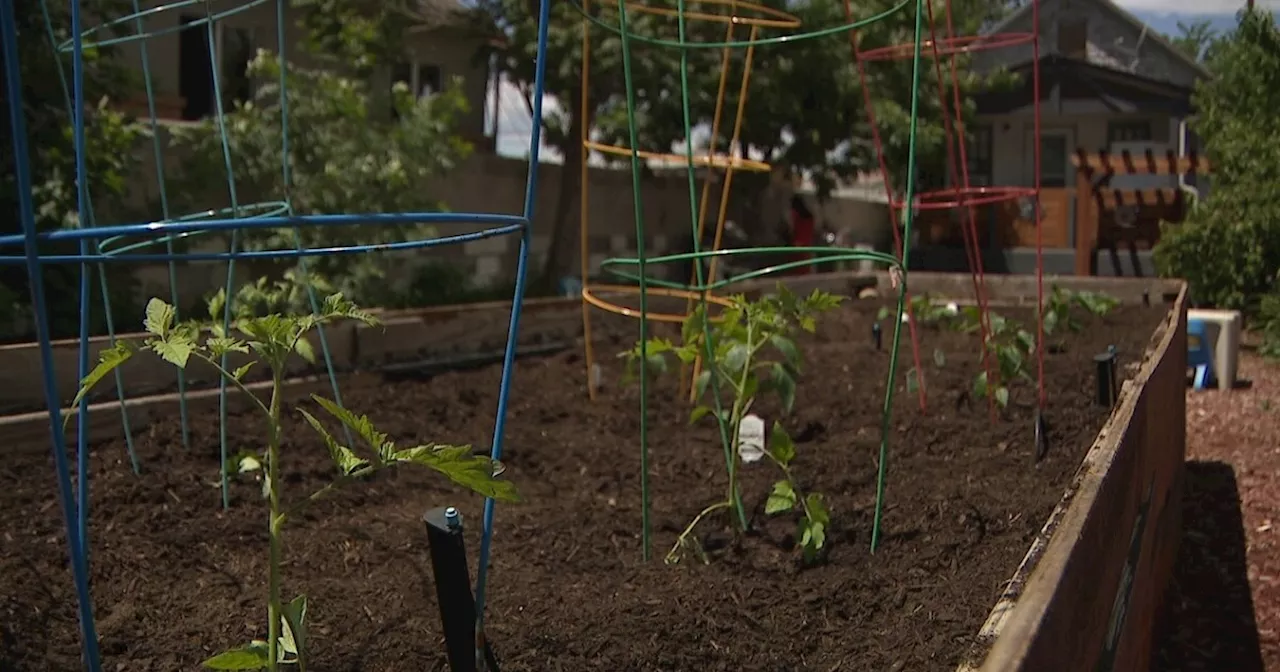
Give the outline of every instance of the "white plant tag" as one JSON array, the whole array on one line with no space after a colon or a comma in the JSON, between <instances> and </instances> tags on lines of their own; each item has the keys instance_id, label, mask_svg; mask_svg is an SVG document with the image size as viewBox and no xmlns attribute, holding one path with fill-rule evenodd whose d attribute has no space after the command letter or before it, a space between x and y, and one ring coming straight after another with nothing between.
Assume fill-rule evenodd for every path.
<instances>
[{"instance_id":1,"label":"white plant tag","mask_svg":"<svg viewBox=\"0 0 1280 672\"><path fill-rule=\"evenodd\" d=\"M589 377L589 384L593 390L597 391L601 389L603 381L603 372L601 366L597 363L593 363L590 368Z\"/></svg>"},{"instance_id":2,"label":"white plant tag","mask_svg":"<svg viewBox=\"0 0 1280 672\"><path fill-rule=\"evenodd\" d=\"M765 453L765 423L760 417L754 414L749 414L741 420L738 436L738 453L743 462L748 464L761 460Z\"/></svg>"},{"instance_id":3,"label":"white plant tag","mask_svg":"<svg viewBox=\"0 0 1280 672\"><path fill-rule=\"evenodd\" d=\"M958 304L955 302L950 302L946 304L946 310L948 314L953 316L958 314L959 310Z\"/></svg>"}]
</instances>

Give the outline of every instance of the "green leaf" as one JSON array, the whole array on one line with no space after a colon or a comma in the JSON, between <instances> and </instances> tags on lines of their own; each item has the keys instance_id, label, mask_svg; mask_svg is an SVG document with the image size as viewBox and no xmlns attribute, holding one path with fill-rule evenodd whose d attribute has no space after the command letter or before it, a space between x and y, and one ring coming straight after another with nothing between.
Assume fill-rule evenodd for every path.
<instances>
[{"instance_id":1,"label":"green leaf","mask_svg":"<svg viewBox=\"0 0 1280 672\"><path fill-rule=\"evenodd\" d=\"M712 410L709 406L701 405L694 408L692 412L690 413L689 424L693 424L700 420L708 414L712 413Z\"/></svg>"},{"instance_id":2,"label":"green leaf","mask_svg":"<svg viewBox=\"0 0 1280 672\"><path fill-rule=\"evenodd\" d=\"M711 367L708 367L699 373L699 374L695 380L695 399L701 399L705 394L709 385L712 373Z\"/></svg>"},{"instance_id":3,"label":"green leaf","mask_svg":"<svg viewBox=\"0 0 1280 672\"><path fill-rule=\"evenodd\" d=\"M740 395L745 404L749 404L756 396L759 386L759 379L754 373L748 372L743 379L743 387Z\"/></svg>"},{"instance_id":4,"label":"green leaf","mask_svg":"<svg viewBox=\"0 0 1280 672\"><path fill-rule=\"evenodd\" d=\"M673 350L679 360L684 364L690 364L696 361L702 355L702 349L695 343L691 343L680 347Z\"/></svg>"},{"instance_id":5,"label":"green leaf","mask_svg":"<svg viewBox=\"0 0 1280 672\"><path fill-rule=\"evenodd\" d=\"M294 349L297 354L308 363L312 364L316 364L316 356L313 348L307 337L299 337L295 343Z\"/></svg>"},{"instance_id":6,"label":"green leaf","mask_svg":"<svg viewBox=\"0 0 1280 672\"><path fill-rule=\"evenodd\" d=\"M219 357L227 353L232 352L247 353L249 350L248 346L241 341L237 339L226 337L210 337L205 342L205 346L212 357Z\"/></svg>"},{"instance_id":7,"label":"green leaf","mask_svg":"<svg viewBox=\"0 0 1280 672\"><path fill-rule=\"evenodd\" d=\"M1034 352L1036 347L1035 338L1032 334L1025 330L1019 329L1016 335L1016 337L1018 344L1023 350L1025 352L1029 354Z\"/></svg>"},{"instance_id":8,"label":"green leaf","mask_svg":"<svg viewBox=\"0 0 1280 672\"><path fill-rule=\"evenodd\" d=\"M801 522L801 542L804 558L808 561L814 560L820 550L825 544L826 534L825 536L826 524L806 519Z\"/></svg>"},{"instance_id":9,"label":"green leaf","mask_svg":"<svg viewBox=\"0 0 1280 672\"><path fill-rule=\"evenodd\" d=\"M202 665L207 668L217 670L260 670L269 666L269 648L266 642L255 641L242 648L228 651L217 655L203 662Z\"/></svg>"},{"instance_id":10,"label":"green leaf","mask_svg":"<svg viewBox=\"0 0 1280 672\"><path fill-rule=\"evenodd\" d=\"M328 413L357 435L385 461L390 461L390 456L394 449L394 443L389 441L386 434L378 431L367 416L355 414L332 401L318 395L312 394L311 398Z\"/></svg>"},{"instance_id":11,"label":"green leaf","mask_svg":"<svg viewBox=\"0 0 1280 672\"><path fill-rule=\"evenodd\" d=\"M876 317L876 321L879 322L886 320L890 317L890 312L887 306L882 306L879 310Z\"/></svg>"},{"instance_id":12,"label":"green leaf","mask_svg":"<svg viewBox=\"0 0 1280 672\"><path fill-rule=\"evenodd\" d=\"M974 386L974 391L977 396L984 397L988 394L989 386L987 371L982 371L975 377Z\"/></svg>"},{"instance_id":13,"label":"green leaf","mask_svg":"<svg viewBox=\"0 0 1280 672\"><path fill-rule=\"evenodd\" d=\"M236 463L235 470L237 474L249 473L262 470L262 463L258 456L251 454L245 454L240 456Z\"/></svg>"},{"instance_id":14,"label":"green leaf","mask_svg":"<svg viewBox=\"0 0 1280 672\"><path fill-rule=\"evenodd\" d=\"M158 298L153 297L149 301L145 309L144 328L147 333L163 338L167 333L175 318L176 312L175 308Z\"/></svg>"},{"instance_id":15,"label":"green leaf","mask_svg":"<svg viewBox=\"0 0 1280 672\"><path fill-rule=\"evenodd\" d=\"M308 633L306 624L307 604L307 599L305 595L299 595L292 601L282 606L282 618L285 627L281 638L285 648L296 656L299 672L305 672L307 661L307 645Z\"/></svg>"},{"instance_id":16,"label":"green leaf","mask_svg":"<svg viewBox=\"0 0 1280 672\"><path fill-rule=\"evenodd\" d=\"M501 467L488 457L473 454L470 446L454 446L437 444L418 446L394 452L394 461L422 465L438 471L454 482L489 498L506 502L518 502L519 497L513 484L495 477Z\"/></svg>"},{"instance_id":17,"label":"green leaf","mask_svg":"<svg viewBox=\"0 0 1280 672\"><path fill-rule=\"evenodd\" d=\"M703 302L698 303L683 322L681 333L682 342L686 344L695 343L703 326L703 316L705 308Z\"/></svg>"},{"instance_id":18,"label":"green leaf","mask_svg":"<svg viewBox=\"0 0 1280 672\"><path fill-rule=\"evenodd\" d=\"M134 351L126 342L118 341L115 345L100 352L98 364L81 380L79 389L72 402L72 406L77 406L93 388L97 384L108 374L132 357Z\"/></svg>"},{"instance_id":19,"label":"green leaf","mask_svg":"<svg viewBox=\"0 0 1280 672\"><path fill-rule=\"evenodd\" d=\"M999 386L995 391L995 400L998 406L1005 408L1009 404L1010 393L1008 388L1004 386Z\"/></svg>"},{"instance_id":20,"label":"green leaf","mask_svg":"<svg viewBox=\"0 0 1280 672\"><path fill-rule=\"evenodd\" d=\"M750 355L750 351L744 343L734 343L725 355L723 361L724 369L731 375L737 376L746 365Z\"/></svg>"},{"instance_id":21,"label":"green leaf","mask_svg":"<svg viewBox=\"0 0 1280 672\"><path fill-rule=\"evenodd\" d=\"M801 356L794 342L790 339L778 334L772 334L769 339L770 343L781 353L785 361L793 367L798 368L801 360Z\"/></svg>"},{"instance_id":22,"label":"green leaf","mask_svg":"<svg viewBox=\"0 0 1280 672\"><path fill-rule=\"evenodd\" d=\"M343 293L335 293L326 297L320 312L320 316L327 319L344 318L358 321L370 326L377 326L381 322L371 313L359 308L352 302L344 298Z\"/></svg>"},{"instance_id":23,"label":"green leaf","mask_svg":"<svg viewBox=\"0 0 1280 672\"><path fill-rule=\"evenodd\" d=\"M823 496L819 493L810 493L806 498L806 506L810 520L814 521L823 525L829 525L830 521L830 515L825 505Z\"/></svg>"},{"instance_id":24,"label":"green leaf","mask_svg":"<svg viewBox=\"0 0 1280 672\"><path fill-rule=\"evenodd\" d=\"M1059 320L1059 313L1055 310L1047 310L1043 316L1043 330L1046 335L1054 333L1058 326Z\"/></svg>"},{"instance_id":25,"label":"green leaf","mask_svg":"<svg viewBox=\"0 0 1280 672\"><path fill-rule=\"evenodd\" d=\"M795 402L796 384L789 371L781 363L775 362L771 364L770 382L771 386L777 393L781 401L784 414L789 414L792 410Z\"/></svg>"},{"instance_id":26,"label":"green leaf","mask_svg":"<svg viewBox=\"0 0 1280 672\"><path fill-rule=\"evenodd\" d=\"M335 438L328 432L318 420L304 409L298 409L305 419L323 440L330 454L332 461L342 475L348 476L370 465L368 461L358 456L349 448L337 442Z\"/></svg>"},{"instance_id":27,"label":"green leaf","mask_svg":"<svg viewBox=\"0 0 1280 672\"><path fill-rule=\"evenodd\" d=\"M252 361L239 367L232 372L232 377L238 381L242 380L244 376L256 363Z\"/></svg>"},{"instance_id":28,"label":"green leaf","mask_svg":"<svg viewBox=\"0 0 1280 672\"><path fill-rule=\"evenodd\" d=\"M765 506L765 514L771 515L792 510L797 502L797 496L790 482L786 480L780 480L774 484Z\"/></svg>"},{"instance_id":29,"label":"green leaf","mask_svg":"<svg viewBox=\"0 0 1280 672\"><path fill-rule=\"evenodd\" d=\"M793 441L780 422L774 422L769 440L769 451L773 458L784 466L789 465L796 455L796 449Z\"/></svg>"},{"instance_id":30,"label":"green leaf","mask_svg":"<svg viewBox=\"0 0 1280 672\"><path fill-rule=\"evenodd\" d=\"M191 355L196 350L193 342L175 333L169 334L167 340L152 339L149 343L150 348L163 359L180 368L185 368Z\"/></svg>"},{"instance_id":31,"label":"green leaf","mask_svg":"<svg viewBox=\"0 0 1280 672\"><path fill-rule=\"evenodd\" d=\"M223 317L226 304L226 294L224 288L219 288L216 293L209 298L207 304L208 314L211 321L218 323L219 328Z\"/></svg>"}]
</instances>

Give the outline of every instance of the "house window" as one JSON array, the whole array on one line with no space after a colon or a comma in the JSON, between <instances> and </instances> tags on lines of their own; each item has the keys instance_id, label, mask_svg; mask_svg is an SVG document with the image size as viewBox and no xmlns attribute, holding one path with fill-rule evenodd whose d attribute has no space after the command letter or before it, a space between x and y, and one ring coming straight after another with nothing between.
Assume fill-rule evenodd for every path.
<instances>
[{"instance_id":1,"label":"house window","mask_svg":"<svg viewBox=\"0 0 1280 672\"><path fill-rule=\"evenodd\" d=\"M984 124L972 126L969 130L970 140L966 148L970 184L974 186L990 186L993 181L993 143L992 126Z\"/></svg>"},{"instance_id":2,"label":"house window","mask_svg":"<svg viewBox=\"0 0 1280 672\"><path fill-rule=\"evenodd\" d=\"M1118 142L1150 142L1152 138L1152 126L1150 120L1126 120L1122 121L1109 121L1107 125L1107 139L1108 147Z\"/></svg>"},{"instance_id":3,"label":"house window","mask_svg":"<svg viewBox=\"0 0 1280 672\"><path fill-rule=\"evenodd\" d=\"M1068 135L1064 133L1055 133L1047 132L1042 135L1040 142L1040 166L1041 174L1040 187L1045 188L1065 188L1069 178L1070 152Z\"/></svg>"},{"instance_id":4,"label":"house window","mask_svg":"<svg viewBox=\"0 0 1280 672\"><path fill-rule=\"evenodd\" d=\"M255 55L254 35L252 29L216 24L213 29L214 49L210 48L210 31L204 16L183 15L180 19L184 27L179 34L179 94L186 102L181 116L185 120L198 120L217 112L217 100L215 96L213 63L218 62L217 76L224 111L230 111L235 104L248 101L253 93L248 67Z\"/></svg>"},{"instance_id":5,"label":"house window","mask_svg":"<svg viewBox=\"0 0 1280 672\"><path fill-rule=\"evenodd\" d=\"M392 67L392 85L403 82L415 96L419 100L430 97L441 90L441 72L439 66L413 62L401 62Z\"/></svg>"}]
</instances>

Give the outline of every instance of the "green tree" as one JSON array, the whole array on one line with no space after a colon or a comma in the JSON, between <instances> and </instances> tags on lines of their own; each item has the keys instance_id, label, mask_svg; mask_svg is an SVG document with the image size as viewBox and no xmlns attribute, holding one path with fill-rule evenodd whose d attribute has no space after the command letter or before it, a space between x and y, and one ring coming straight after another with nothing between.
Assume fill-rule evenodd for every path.
<instances>
[{"instance_id":1,"label":"green tree","mask_svg":"<svg viewBox=\"0 0 1280 672\"><path fill-rule=\"evenodd\" d=\"M421 188L451 169L470 152L470 145L454 134L454 120L468 108L458 81L432 97L417 101L404 85L396 86L389 97L373 93L364 77L347 77L331 69L307 69L289 64L287 76L291 182L285 185L282 168L283 130L279 91L280 61L277 55L261 50L249 67L249 74L262 83L251 102L239 104L226 113L223 125L211 119L196 128L179 133L178 144L190 158L184 161L176 190L190 202L185 208L193 211L228 202L228 182L221 138L225 126L238 205L279 201L288 193L295 214L420 212L445 210L444 204ZM306 267L337 290L370 306L391 300L385 281L385 261L370 255L336 255L310 258ZM299 227L303 245L310 247L389 243L432 235L432 228L424 225ZM243 230L240 235L241 249L290 249L295 245L294 228ZM274 275L297 266L296 262L274 264Z\"/></svg>"},{"instance_id":2,"label":"green tree","mask_svg":"<svg viewBox=\"0 0 1280 672\"><path fill-rule=\"evenodd\" d=\"M824 198L836 181L878 167L847 33L809 40L757 47L754 55L741 148L762 153L776 169L812 174ZM548 49L547 93L556 97L562 109L543 120L547 142L565 157L564 178L549 222L553 242L543 272L551 277L569 270L578 242L568 217L580 187L580 166L585 158L578 142L585 125L599 141L628 147L620 38L613 32L591 25L591 86L587 118L581 118L582 87L580 74L582 31L581 15L567 2L552 7ZM664 152L685 139L679 51L631 41L639 148ZM494 36L481 55L497 54L498 69L523 90L533 90L538 4L528 0L481 0L476 14L480 27L490 29ZM892 173L900 185L905 179L910 97L913 90L910 61L871 64L868 73ZM945 173L945 137L935 75L929 62L920 82L923 96L917 149L926 158L920 172ZM720 49L688 49L687 62L692 126L711 123L722 57ZM790 32L806 32L847 23L842 3L835 0L764 0L764 6L791 13L802 21L802 28ZM1008 12L1012 5L1001 0L956 0L957 34L973 34L985 23ZM868 48L912 41L914 14L905 10L858 33ZM632 11L628 22L632 33L674 40L677 28L675 18ZM717 148L727 145L746 51L740 48L731 56L727 101ZM724 39L724 23L687 21L687 41L718 42ZM855 3L854 19L871 16L898 4L889 0L862 0ZM971 100L971 92L988 82L968 73L967 58L960 61L962 100ZM618 23L616 3L590 3L593 16L614 26ZM758 177L735 176L737 196L763 192ZM762 28L760 37L781 36L785 31ZM737 28L734 39L747 40L748 29ZM944 59L943 74L950 83L949 66ZM962 112L972 114L971 103Z\"/></svg>"},{"instance_id":3,"label":"green tree","mask_svg":"<svg viewBox=\"0 0 1280 672\"><path fill-rule=\"evenodd\" d=\"M1218 33L1212 26L1211 22L1207 20L1196 20L1189 23L1177 22L1178 34L1168 36L1170 43L1188 56L1198 61L1202 61L1206 59L1209 50L1219 37Z\"/></svg>"},{"instance_id":4,"label":"green tree","mask_svg":"<svg viewBox=\"0 0 1280 672\"><path fill-rule=\"evenodd\" d=\"M589 26L590 44L589 92L582 89L582 15L568 2L552 4L548 41L545 92L560 102L559 111L546 111L542 120L545 143L565 157L554 208L537 214L543 230L550 227L552 243L543 267L533 273L544 288L571 267L577 252L576 222L569 217L581 188L581 166L586 159L581 142L583 128L593 128L593 136L602 143L627 145L625 91L623 84L622 42L618 34L593 24ZM524 93L534 90L539 3L531 0L478 0L472 14L472 26L486 38L476 58L496 61L497 71ZM679 54L675 50L652 47L632 41L631 68L637 91L678 93ZM654 115L666 115L665 127L677 127L678 106L645 106L638 110L639 148L662 152L670 151L673 138L668 130L655 135L654 129L660 126ZM634 33L665 39L677 38L675 20L634 11L629 14L629 29ZM618 25L617 2L588 2L590 14L608 25ZM707 71L707 49L692 52L691 60ZM584 95L589 105L585 119L580 112ZM640 102L658 98L640 94ZM526 108L532 112L532 101L526 96Z\"/></svg>"},{"instance_id":5,"label":"green tree","mask_svg":"<svg viewBox=\"0 0 1280 672\"><path fill-rule=\"evenodd\" d=\"M1238 26L1215 45L1206 64L1214 77L1198 84L1193 99L1198 114L1192 127L1202 139L1205 152L1213 160L1212 191L1208 199L1195 205L1184 223L1163 226L1161 239L1155 250L1155 261L1162 274L1186 278L1198 303L1255 312L1263 295L1274 287L1280 267L1280 193L1273 188L1280 178L1280 146L1273 140L1280 132L1280 85L1280 30L1268 11L1245 11L1240 14Z\"/></svg>"},{"instance_id":6,"label":"green tree","mask_svg":"<svg viewBox=\"0 0 1280 672\"><path fill-rule=\"evenodd\" d=\"M38 0L15 0L18 40L36 224L40 230L79 227L74 141L68 92L71 84L71 56L54 48L71 39L68 3L42 3ZM118 101L136 90L135 82L112 48L84 50L85 133L88 186L97 224L119 221L124 215L132 176L139 162L134 152L141 129L109 104L108 96ZM44 268L52 337L75 336L81 318L78 305L80 267L73 265L57 265ZM33 335L26 269L21 266L0 266L0 338L29 338ZM0 235L20 234L12 129L6 117L0 128L0 207L8 215L0 227ZM130 12L129 3L118 0L90 0L82 5L85 16L122 16ZM136 307L129 305L129 284L112 272L113 308L119 317L133 314ZM76 253L77 244L44 245L43 254ZM92 333L102 333L106 318L99 309L90 315ZM101 305L96 276L91 283L94 305ZM8 110L11 103L5 91L0 91L0 109ZM21 248L8 248L4 254L22 254Z\"/></svg>"}]
</instances>

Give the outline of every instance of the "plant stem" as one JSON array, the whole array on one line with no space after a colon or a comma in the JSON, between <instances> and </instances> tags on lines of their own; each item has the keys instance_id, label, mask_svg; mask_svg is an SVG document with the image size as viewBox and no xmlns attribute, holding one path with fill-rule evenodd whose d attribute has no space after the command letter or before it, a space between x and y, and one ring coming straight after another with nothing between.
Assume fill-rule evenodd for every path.
<instances>
[{"instance_id":1,"label":"plant stem","mask_svg":"<svg viewBox=\"0 0 1280 672\"><path fill-rule=\"evenodd\" d=\"M686 539L693 531L699 522L706 516L715 511L725 508L729 508L733 506L732 500L726 500L709 506L703 509L686 527L678 537L676 543L666 557L666 562L671 563L678 554L679 549L684 545Z\"/></svg>"},{"instance_id":2,"label":"plant stem","mask_svg":"<svg viewBox=\"0 0 1280 672\"><path fill-rule=\"evenodd\" d=\"M268 668L269 672L277 672L279 664L279 642L281 635L281 575L283 517L280 513L279 480L280 410L280 390L282 383L281 367L272 367L272 391L269 410L269 427L267 465L267 487L269 502L269 579L268 614L269 630L268 647L269 653Z\"/></svg>"},{"instance_id":3,"label":"plant stem","mask_svg":"<svg viewBox=\"0 0 1280 672\"><path fill-rule=\"evenodd\" d=\"M738 446L742 417L752 400L744 397L747 379L752 370L752 361L759 346L752 343L752 330L749 323L746 332L746 343L747 355L738 381L735 386L734 402L730 417L732 422L731 440L726 452L729 483L727 501L736 511L740 531L745 532L748 526L745 510L738 487Z\"/></svg>"}]
</instances>

